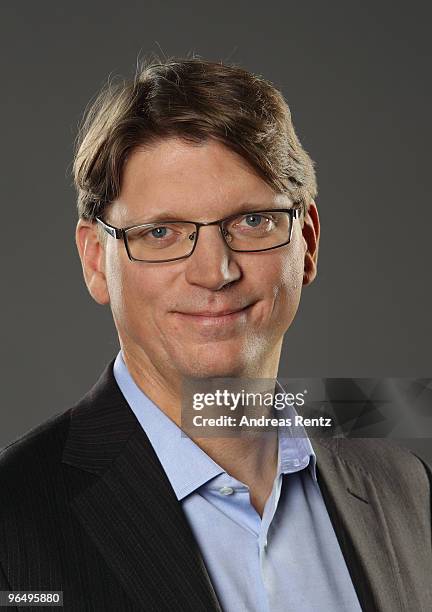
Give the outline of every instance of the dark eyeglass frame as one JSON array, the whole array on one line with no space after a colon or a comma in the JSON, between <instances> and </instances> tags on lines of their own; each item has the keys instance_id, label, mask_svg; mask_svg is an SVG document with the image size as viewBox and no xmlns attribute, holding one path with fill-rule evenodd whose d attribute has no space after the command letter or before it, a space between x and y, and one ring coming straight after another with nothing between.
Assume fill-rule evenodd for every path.
<instances>
[{"instance_id":1,"label":"dark eyeglass frame","mask_svg":"<svg viewBox=\"0 0 432 612\"><path fill-rule=\"evenodd\" d=\"M302 211L301 205L289 208L259 210L240 212L221 219L209 222L198 222L186 220L164 220L145 223L129 226L122 228L118 228L107 223L99 217L94 218L104 230L111 236L116 239L123 239L127 254L130 261L150 263L162 263L184 259L189 257L194 253L199 236L199 231L201 227L206 226L218 225L224 242L231 251L248 253L253 252L262 252L272 250L286 245L290 243L292 235L294 219L299 219ZM195 225L195 235L193 247L189 254L180 257L162 260L146 260L134 258L131 254L127 237L127 231L133 229L147 226L156 223L162 225L165 223L180 223L189 223ZM223 225L231 220L240 216L246 216L255 214L272 213L274 212L284 212L289 214L290 218L290 226L288 240L282 244L264 249L246 250L234 249L228 243L224 234Z\"/></svg>"}]
</instances>

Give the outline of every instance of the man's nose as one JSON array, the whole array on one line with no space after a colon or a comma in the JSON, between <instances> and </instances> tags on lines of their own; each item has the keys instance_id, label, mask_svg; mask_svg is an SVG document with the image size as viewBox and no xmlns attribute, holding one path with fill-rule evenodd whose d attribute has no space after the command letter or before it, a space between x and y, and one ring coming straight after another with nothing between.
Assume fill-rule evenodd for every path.
<instances>
[{"instance_id":1,"label":"man's nose","mask_svg":"<svg viewBox=\"0 0 432 612\"><path fill-rule=\"evenodd\" d=\"M234 257L235 253L229 249L224 240L218 226L201 226L199 232L197 243L194 251L190 257L186 260L186 278L189 283L202 286L215 291L223 288L224 286L237 280L241 277L241 269Z\"/></svg>"}]
</instances>

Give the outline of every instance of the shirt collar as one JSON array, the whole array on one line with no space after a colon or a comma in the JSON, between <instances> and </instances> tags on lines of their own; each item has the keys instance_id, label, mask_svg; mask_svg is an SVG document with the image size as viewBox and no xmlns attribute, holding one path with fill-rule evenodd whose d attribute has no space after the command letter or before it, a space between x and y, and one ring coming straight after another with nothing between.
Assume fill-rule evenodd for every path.
<instances>
[{"instance_id":1,"label":"shirt collar","mask_svg":"<svg viewBox=\"0 0 432 612\"><path fill-rule=\"evenodd\" d=\"M138 387L129 372L122 357L120 350L114 362L113 370L114 376L121 391L144 431L148 437L179 501L207 482L225 471L225 470L212 459ZM306 433L301 437L294 438L290 427L286 426L280 429L278 459L278 474L295 472L310 466L312 476L316 481L316 457ZM282 386L277 382L278 387L283 390Z\"/></svg>"},{"instance_id":2,"label":"shirt collar","mask_svg":"<svg viewBox=\"0 0 432 612\"><path fill-rule=\"evenodd\" d=\"M279 444L278 467L278 473L290 473L304 469L309 466L313 480L317 483L316 464L316 456L309 438L303 426L298 424L293 428L287 425L279 426ZM287 406L280 416L294 420L297 413L293 406ZM282 385L276 380L277 393L286 393Z\"/></svg>"}]
</instances>

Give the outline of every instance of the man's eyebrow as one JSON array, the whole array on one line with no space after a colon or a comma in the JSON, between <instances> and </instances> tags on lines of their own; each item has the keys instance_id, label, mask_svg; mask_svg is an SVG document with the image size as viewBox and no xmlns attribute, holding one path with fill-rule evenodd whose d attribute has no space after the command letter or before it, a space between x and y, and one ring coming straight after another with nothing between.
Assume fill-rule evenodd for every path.
<instances>
[{"instance_id":1,"label":"man's eyebrow","mask_svg":"<svg viewBox=\"0 0 432 612\"><path fill-rule=\"evenodd\" d=\"M177 211L163 210L164 211L159 211L153 215L148 215L145 219L143 215L139 218L131 219L123 227L128 227L136 225L165 221L194 221L197 219L191 219L189 215L181 214ZM288 202L281 205L274 203L251 203L245 202L232 210L231 212L223 217L224 218L234 215L250 211L269 210L280 208L290 208L292 203Z\"/></svg>"},{"instance_id":2,"label":"man's eyebrow","mask_svg":"<svg viewBox=\"0 0 432 612\"><path fill-rule=\"evenodd\" d=\"M161 221L166 221L171 220L176 221L180 221L185 219L185 215L180 215L178 211L176 212L162 211L164 212L158 212L152 215L142 215L139 217L133 218L128 221L127 226L143 224Z\"/></svg>"}]
</instances>

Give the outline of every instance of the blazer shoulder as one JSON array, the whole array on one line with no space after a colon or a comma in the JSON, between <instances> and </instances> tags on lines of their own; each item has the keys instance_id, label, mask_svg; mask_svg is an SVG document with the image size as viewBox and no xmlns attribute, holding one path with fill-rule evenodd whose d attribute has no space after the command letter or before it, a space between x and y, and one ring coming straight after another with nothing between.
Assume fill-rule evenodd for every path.
<instances>
[{"instance_id":1,"label":"blazer shoulder","mask_svg":"<svg viewBox=\"0 0 432 612\"><path fill-rule=\"evenodd\" d=\"M0 453L0 490L8 492L10 500L17 496L22 489L28 485L28 490L34 490L35 483L44 481L50 472L51 474L56 466L60 466L64 444L68 434L70 420L71 408L61 413L57 414L33 428L5 447Z\"/></svg>"},{"instance_id":2,"label":"blazer shoulder","mask_svg":"<svg viewBox=\"0 0 432 612\"><path fill-rule=\"evenodd\" d=\"M114 359L105 368L97 382L81 399L68 409L55 415L33 428L0 451L0 483L8 479L12 480L24 471L29 474L41 472L45 469L51 470L56 462L61 463L65 445L70 431L73 418L77 416L85 420L92 419L99 413L104 414L110 401L114 403L118 402L118 395L115 395L116 384L112 371ZM86 422L82 426L85 430Z\"/></svg>"}]
</instances>

